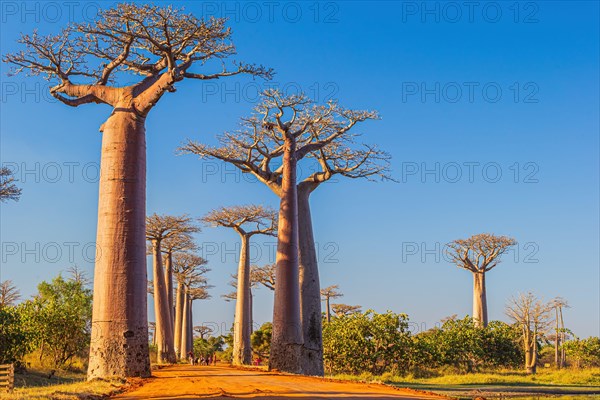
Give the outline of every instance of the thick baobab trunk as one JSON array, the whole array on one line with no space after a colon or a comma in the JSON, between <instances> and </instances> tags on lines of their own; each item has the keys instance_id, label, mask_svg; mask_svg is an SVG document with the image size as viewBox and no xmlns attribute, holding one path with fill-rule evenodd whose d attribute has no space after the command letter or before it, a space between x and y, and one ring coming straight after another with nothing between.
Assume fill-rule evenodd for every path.
<instances>
[{"instance_id":1,"label":"thick baobab trunk","mask_svg":"<svg viewBox=\"0 0 600 400\"><path fill-rule=\"evenodd\" d=\"M524 340L525 346L525 369L528 374L535 374L537 365L537 334L534 330L534 332L530 332L526 333Z\"/></svg>"},{"instance_id":2,"label":"thick baobab trunk","mask_svg":"<svg viewBox=\"0 0 600 400\"><path fill-rule=\"evenodd\" d=\"M154 305L156 330L157 334L157 363L172 363L176 362L173 340L173 334L170 321L169 307L167 303L167 299L166 286L163 273L161 247L160 240L152 240L153 261Z\"/></svg>"},{"instance_id":3,"label":"thick baobab trunk","mask_svg":"<svg viewBox=\"0 0 600 400\"><path fill-rule=\"evenodd\" d=\"M238 272L236 306L234 328L233 357L231 362L235 365L251 364L250 322L250 301L249 297L250 281L249 236L242 233L241 238L241 248Z\"/></svg>"},{"instance_id":4,"label":"thick baobab trunk","mask_svg":"<svg viewBox=\"0 0 600 400\"><path fill-rule=\"evenodd\" d=\"M274 297L273 330L269 363L269 368L294 373L302 373L301 364L301 354L303 341L300 311L299 277L298 254L298 211L297 202L295 142L293 138L286 137L284 147L282 183L281 189L282 193L280 205L278 229L278 240L276 260L276 283Z\"/></svg>"},{"instance_id":5,"label":"thick baobab trunk","mask_svg":"<svg viewBox=\"0 0 600 400\"><path fill-rule=\"evenodd\" d=\"M253 323L253 300L252 285L252 281L248 290L248 300L249 298L248 305L248 313L249 317L248 319L249 325L248 329L250 338L254 330Z\"/></svg>"},{"instance_id":6,"label":"thick baobab trunk","mask_svg":"<svg viewBox=\"0 0 600 400\"><path fill-rule=\"evenodd\" d=\"M172 254L171 252L167 252L165 257L164 274L164 280L166 284L166 296L168 304L169 316L168 320L171 326L171 331L174 332L174 312L173 305L174 307L173 284Z\"/></svg>"},{"instance_id":7,"label":"thick baobab trunk","mask_svg":"<svg viewBox=\"0 0 600 400\"><path fill-rule=\"evenodd\" d=\"M148 344L146 251L145 226L145 204L146 154L144 118L133 112L116 109L103 127L98 213L97 240L97 259L95 264L92 327L88 373L88 379L117 377L150 376L150 366Z\"/></svg>"},{"instance_id":8,"label":"thick baobab trunk","mask_svg":"<svg viewBox=\"0 0 600 400\"><path fill-rule=\"evenodd\" d=\"M320 376L324 375L323 362L322 323L320 287L318 264L314 239L309 201L310 190L299 190L298 196L299 252L299 275L301 316L304 344L302 352L302 370L304 374Z\"/></svg>"},{"instance_id":9,"label":"thick baobab trunk","mask_svg":"<svg viewBox=\"0 0 600 400\"><path fill-rule=\"evenodd\" d=\"M175 309L174 337L174 345L176 353L177 358L180 359L185 357L185 354L181 353L182 324L183 311L184 307L184 287L182 283L178 282L177 289Z\"/></svg>"},{"instance_id":10,"label":"thick baobab trunk","mask_svg":"<svg viewBox=\"0 0 600 400\"><path fill-rule=\"evenodd\" d=\"M180 354L182 358L187 359L188 353L190 351L188 348L189 338L188 340L189 330L189 303L188 294L184 288L184 297L182 315L181 339L180 348Z\"/></svg>"},{"instance_id":11,"label":"thick baobab trunk","mask_svg":"<svg viewBox=\"0 0 600 400\"><path fill-rule=\"evenodd\" d=\"M474 272L473 275L474 282L473 287L473 319L476 326L486 327L488 323L487 310L486 291L485 282L485 272Z\"/></svg>"}]
</instances>

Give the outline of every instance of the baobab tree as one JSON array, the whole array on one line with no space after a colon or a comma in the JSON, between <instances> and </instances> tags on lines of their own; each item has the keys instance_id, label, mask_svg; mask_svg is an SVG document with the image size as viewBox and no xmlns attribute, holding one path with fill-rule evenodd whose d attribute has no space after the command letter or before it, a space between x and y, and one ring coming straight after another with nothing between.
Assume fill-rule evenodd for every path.
<instances>
[{"instance_id":1,"label":"baobab tree","mask_svg":"<svg viewBox=\"0 0 600 400\"><path fill-rule=\"evenodd\" d=\"M554 319L555 321L555 362L556 368L560 369L566 365L566 360L565 349L561 345L565 343L566 339L566 330L564 324L563 309L570 307L567 301L560 297L556 297L548 304L554 309L555 315Z\"/></svg>"},{"instance_id":2,"label":"baobab tree","mask_svg":"<svg viewBox=\"0 0 600 400\"><path fill-rule=\"evenodd\" d=\"M522 331L522 338L525 356L525 369L528 374L535 374L538 360L538 339L545 333L549 326L551 306L542 302L532 292L525 294L520 294L516 297L511 298L506 308L506 315L518 325Z\"/></svg>"},{"instance_id":3,"label":"baobab tree","mask_svg":"<svg viewBox=\"0 0 600 400\"><path fill-rule=\"evenodd\" d=\"M330 300L333 299L342 297L343 295L339 290L339 285L332 285L320 290L320 294L325 302L326 304L326 321L331 323L331 311Z\"/></svg>"},{"instance_id":4,"label":"baobab tree","mask_svg":"<svg viewBox=\"0 0 600 400\"><path fill-rule=\"evenodd\" d=\"M186 304L188 296L187 292L187 288L197 282L201 284L206 284L206 279L202 276L210 270L206 266L207 262L205 259L193 253L184 252L174 253L173 260L173 271L177 284L175 308L174 339L175 348L178 358L185 358L187 345L186 343L182 344L182 338L185 324L185 330L189 333L189 312ZM186 332L186 340L188 335Z\"/></svg>"},{"instance_id":5,"label":"baobab tree","mask_svg":"<svg viewBox=\"0 0 600 400\"><path fill-rule=\"evenodd\" d=\"M241 242L240 259L237 274L237 290L234 329L233 354L232 361L234 365L251 364L252 359L251 340L252 327L251 314L252 307L251 302L250 249L250 239L255 235L267 235L274 236L277 229L277 218L274 210L260 205L248 205L244 206L224 207L209 212L203 219L204 223L214 226L232 228L239 234Z\"/></svg>"},{"instance_id":6,"label":"baobab tree","mask_svg":"<svg viewBox=\"0 0 600 400\"><path fill-rule=\"evenodd\" d=\"M476 325L486 327L488 323L486 288L485 280L487 271L488 272L500 263L500 257L507 251L517 243L513 238L502 236L496 236L492 234L482 233L469 238L456 240L448 244L446 250L448 256L458 267L470 271L473 276L473 318Z\"/></svg>"},{"instance_id":7,"label":"baobab tree","mask_svg":"<svg viewBox=\"0 0 600 400\"><path fill-rule=\"evenodd\" d=\"M161 249L164 255L164 267L165 277L164 275L167 291L167 301L170 311L170 321L173 331L175 318L174 301L173 268L173 254L179 252L194 252L199 248L194 242L191 233L196 233L200 231L199 227L192 223L191 223L185 231L178 231L175 235L167 237L162 243Z\"/></svg>"},{"instance_id":8,"label":"baobab tree","mask_svg":"<svg viewBox=\"0 0 600 400\"><path fill-rule=\"evenodd\" d=\"M376 112L344 109L335 102L319 105L315 104L303 95L284 97L276 90L266 90L262 96L262 101L255 109L255 115L242 120L242 129L219 136L220 146L214 147L190 141L180 148L180 152L195 154L201 157L218 159L236 166L243 172L252 174L265 184L281 199L278 240L277 276L281 286L275 293L272 355L269 361L274 368L313 375L323 375L321 312L319 277L309 204L309 196L316 187L337 175L355 178L387 177L390 156L372 146L356 145L354 140L358 135L351 130L357 123L379 118ZM312 160L318 167L314 173L300 182L297 181L296 166L303 159ZM281 163L272 168L275 159L281 159ZM295 311L297 307L294 303L299 303L300 315Z\"/></svg>"},{"instance_id":9,"label":"baobab tree","mask_svg":"<svg viewBox=\"0 0 600 400\"><path fill-rule=\"evenodd\" d=\"M340 317L347 316L352 314L361 312L362 306L358 305L336 304L332 304L331 306L333 311L336 316L336 317Z\"/></svg>"},{"instance_id":10,"label":"baobab tree","mask_svg":"<svg viewBox=\"0 0 600 400\"><path fill-rule=\"evenodd\" d=\"M268 264L261 267L255 265L251 266L250 273L251 277L251 281L262 285L272 291L274 291L276 282L275 277L276 264Z\"/></svg>"},{"instance_id":11,"label":"baobab tree","mask_svg":"<svg viewBox=\"0 0 600 400\"><path fill-rule=\"evenodd\" d=\"M200 326L195 326L194 328L194 332L198 333L200 338L203 339L204 339L206 335L210 335L213 331L214 333L214 329L208 326L202 325Z\"/></svg>"},{"instance_id":12,"label":"baobab tree","mask_svg":"<svg viewBox=\"0 0 600 400\"><path fill-rule=\"evenodd\" d=\"M166 92L174 92L177 82L190 79L207 80L245 73L270 78L271 70L241 63L213 72L194 71L194 66L211 66L211 60L222 61L235 53L230 29L226 27L224 18L199 19L178 9L147 4L123 3L98 12L94 21L87 23L72 23L57 34L44 36L37 33L23 34L19 40L22 50L4 55L3 60L13 66L12 74L25 73L32 76L43 75L51 84L50 95L71 108L93 103L106 104L113 108L111 115L101 127L102 144L97 235L96 244L103 252L95 266L93 316L88 379L116 376L150 376L146 303L145 214L146 177L145 124L147 115Z\"/></svg>"},{"instance_id":13,"label":"baobab tree","mask_svg":"<svg viewBox=\"0 0 600 400\"><path fill-rule=\"evenodd\" d=\"M196 281L187 286L186 287L186 296L184 310L184 318L182 326L182 342L181 355L186 354L193 349L193 302L196 300L204 300L210 298L208 291L212 286L207 285L205 281Z\"/></svg>"},{"instance_id":14,"label":"baobab tree","mask_svg":"<svg viewBox=\"0 0 600 400\"><path fill-rule=\"evenodd\" d=\"M152 333L152 344L155 345L156 345L156 326L155 322L149 322L149 331L153 332Z\"/></svg>"},{"instance_id":15,"label":"baobab tree","mask_svg":"<svg viewBox=\"0 0 600 400\"><path fill-rule=\"evenodd\" d=\"M21 189L17 187L15 183L16 181L13 171L7 167L0 167L0 202L5 202L11 200L18 201L20 197L21 193Z\"/></svg>"},{"instance_id":16,"label":"baobab tree","mask_svg":"<svg viewBox=\"0 0 600 400\"><path fill-rule=\"evenodd\" d=\"M146 238L151 242L151 250L153 258L153 284L155 319L156 325L157 363L172 363L176 362L176 355L174 345L173 325L171 322L172 318L171 314L172 304L169 304L167 282L164 277L171 274L172 270L169 269L166 274L163 268L162 242L173 236L184 234L190 234L198 231L198 227L193 224L192 218L186 215L180 216L174 216L153 214L146 219Z\"/></svg>"},{"instance_id":17,"label":"baobab tree","mask_svg":"<svg viewBox=\"0 0 600 400\"><path fill-rule=\"evenodd\" d=\"M0 308L4 307L13 306L20 298L20 293L17 287L13 285L12 280L6 280L0 283Z\"/></svg>"}]
</instances>

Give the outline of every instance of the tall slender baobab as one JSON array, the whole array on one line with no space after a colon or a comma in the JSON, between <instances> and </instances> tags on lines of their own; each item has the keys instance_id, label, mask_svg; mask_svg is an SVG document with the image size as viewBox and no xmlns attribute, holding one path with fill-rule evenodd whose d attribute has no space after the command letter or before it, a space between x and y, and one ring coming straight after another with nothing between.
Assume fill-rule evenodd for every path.
<instances>
[{"instance_id":1,"label":"tall slender baobab","mask_svg":"<svg viewBox=\"0 0 600 400\"><path fill-rule=\"evenodd\" d=\"M101 162L97 235L96 246L103 251L95 266L93 316L88 379L116 376L150 376L146 300L145 213L146 176L145 121L149 112L166 92L175 92L175 83L187 79L207 80L244 73L270 77L271 70L238 63L232 70L223 69L214 73L193 72L191 67L211 65L210 60L222 60L236 53L230 40L231 34L223 18L199 19L178 9L147 4L124 3L99 11L92 23L73 23L55 35L42 36L36 33L21 36L22 50L4 55L3 60L13 65L13 73L27 72L31 75L43 75L52 85L49 93L61 102L72 107L93 103L107 104L114 110L99 130L103 132ZM129 83L134 77L139 77L136 83Z\"/></svg>"},{"instance_id":2,"label":"tall slender baobab","mask_svg":"<svg viewBox=\"0 0 600 400\"><path fill-rule=\"evenodd\" d=\"M251 338L251 312L252 308L251 301L250 250L250 240L253 236L258 234L275 236L277 228L277 220L275 211L269 208L258 205L245 205L247 206L224 207L211 211L202 220L209 225L232 228L239 234L241 241L240 259L237 274L237 287L236 306L234 328L233 357L232 361L234 365L251 364L252 359Z\"/></svg>"},{"instance_id":3,"label":"tall slender baobab","mask_svg":"<svg viewBox=\"0 0 600 400\"><path fill-rule=\"evenodd\" d=\"M182 328L180 350L181 357L185 358L189 352L193 350L193 313L192 308L194 300L207 299L210 297L207 290L209 287L205 282L197 281L191 281L190 283L185 285L184 304L182 319Z\"/></svg>"},{"instance_id":4,"label":"tall slender baobab","mask_svg":"<svg viewBox=\"0 0 600 400\"><path fill-rule=\"evenodd\" d=\"M232 133L226 133L219 138L220 146L216 148L190 141L179 150L185 153L197 154L202 158L215 158L230 163L246 173L251 173L270 188L281 200L280 211L280 230L288 236L280 236L278 247L277 277L282 276L280 289L275 291L275 306L274 315L279 322L274 321L272 355L269 360L274 368L313 375L323 375L321 312L319 277L309 204L309 196L315 188L336 174L353 178L377 176L387 178L389 156L373 147L355 145L354 140L358 135L351 131L357 123L378 118L375 112L344 109L334 102L330 102L325 105L316 105L303 95L284 97L277 91L270 90L263 93L263 101L255 109L255 115L242 121L243 130ZM296 177L296 164L303 159L311 159L321 168L299 183ZM277 158L282 158L280 167L272 169L272 162ZM300 302L300 318L296 314L294 302ZM297 279L300 295L294 294ZM297 267L300 277L294 272ZM301 335L295 331L300 327ZM281 330L285 326L288 332Z\"/></svg>"},{"instance_id":5,"label":"tall slender baobab","mask_svg":"<svg viewBox=\"0 0 600 400\"><path fill-rule=\"evenodd\" d=\"M527 373L531 374L535 374L538 360L538 340L541 336L548 329L550 321L550 312L552 306L544 303L531 293L520 294L516 297L511 298L506 308L506 315L519 325L522 331L522 338L525 356L525 368Z\"/></svg>"},{"instance_id":6,"label":"tall slender baobab","mask_svg":"<svg viewBox=\"0 0 600 400\"><path fill-rule=\"evenodd\" d=\"M206 267L207 261L203 258L193 253L181 252L173 255L173 271L177 285L175 307L174 340L175 348L178 358L185 358L187 353L186 349L187 345L186 341L188 333L182 342L182 338L185 324L185 330L189 333L189 312L186 304L188 296L187 292L187 288L197 282L204 285L206 281L203 275L210 270Z\"/></svg>"},{"instance_id":7,"label":"tall slender baobab","mask_svg":"<svg viewBox=\"0 0 600 400\"><path fill-rule=\"evenodd\" d=\"M167 291L167 296L171 317L170 322L174 331L175 312L174 305L173 268L173 254L180 252L195 252L199 247L194 243L191 235L191 231L187 230L184 232L178 232L173 236L171 236L163 240L161 249L164 255L164 264L165 280ZM192 224L192 231L199 232L199 228ZM177 347L174 348L177 352ZM175 330L174 333L176 335Z\"/></svg>"},{"instance_id":8,"label":"tall slender baobab","mask_svg":"<svg viewBox=\"0 0 600 400\"><path fill-rule=\"evenodd\" d=\"M326 304L326 321L329 322L331 321L331 311L330 300L336 298L342 297L343 295L339 290L339 285L331 285L321 290L320 293L322 297Z\"/></svg>"},{"instance_id":9,"label":"tall slender baobab","mask_svg":"<svg viewBox=\"0 0 600 400\"><path fill-rule=\"evenodd\" d=\"M153 214L147 218L146 225L146 238L151 242L153 260L154 306L156 327L157 363L172 363L176 362L176 355L174 345L174 340L172 318L171 314L172 310L172 303L169 304L166 276L171 277L172 270L163 271L163 265L162 242L171 237L184 234L190 234L198 231L198 227L193 224L193 219L185 215L181 216L174 216Z\"/></svg>"},{"instance_id":10,"label":"tall slender baobab","mask_svg":"<svg viewBox=\"0 0 600 400\"><path fill-rule=\"evenodd\" d=\"M513 246L517 243L513 238L484 233L473 236L469 238L456 240L448 244L446 251L450 259L460 268L466 269L472 273L473 277L473 318L476 325L485 327L488 323L487 303L485 279L486 273L495 267L500 263L500 257Z\"/></svg>"},{"instance_id":11,"label":"tall slender baobab","mask_svg":"<svg viewBox=\"0 0 600 400\"><path fill-rule=\"evenodd\" d=\"M551 301L550 306L554 309L555 315L555 366L559 369L566 366L566 361L565 350L562 346L566 340L566 332L564 324L563 309L570 307L567 301L561 297L557 297Z\"/></svg>"}]
</instances>

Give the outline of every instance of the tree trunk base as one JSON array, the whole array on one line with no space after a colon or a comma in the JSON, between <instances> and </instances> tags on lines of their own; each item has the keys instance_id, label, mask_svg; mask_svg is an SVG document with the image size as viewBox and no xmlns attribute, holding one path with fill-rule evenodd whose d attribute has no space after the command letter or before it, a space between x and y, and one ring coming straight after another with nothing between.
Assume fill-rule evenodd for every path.
<instances>
[{"instance_id":1,"label":"tree trunk base","mask_svg":"<svg viewBox=\"0 0 600 400\"><path fill-rule=\"evenodd\" d=\"M148 355L149 351L147 331L146 327L138 327L134 332L125 325L112 322L101 326L97 326L95 330L96 337L92 338L90 345L90 363L88 367L88 380L130 377L149 377L151 373Z\"/></svg>"},{"instance_id":2,"label":"tree trunk base","mask_svg":"<svg viewBox=\"0 0 600 400\"><path fill-rule=\"evenodd\" d=\"M268 369L297 374L303 374L301 363L302 352L303 346L300 344L278 344L272 343Z\"/></svg>"},{"instance_id":3,"label":"tree trunk base","mask_svg":"<svg viewBox=\"0 0 600 400\"><path fill-rule=\"evenodd\" d=\"M322 350L313 349L302 347L302 372L304 375L317 376L324 376L323 355Z\"/></svg>"}]
</instances>

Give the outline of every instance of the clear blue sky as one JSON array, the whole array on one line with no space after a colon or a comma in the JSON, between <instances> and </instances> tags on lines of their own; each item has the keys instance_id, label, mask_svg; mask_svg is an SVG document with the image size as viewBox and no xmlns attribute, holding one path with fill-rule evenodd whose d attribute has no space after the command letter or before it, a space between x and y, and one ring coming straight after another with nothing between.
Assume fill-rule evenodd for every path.
<instances>
[{"instance_id":1,"label":"clear blue sky","mask_svg":"<svg viewBox=\"0 0 600 400\"><path fill-rule=\"evenodd\" d=\"M431 327L444 316L471 314L471 276L447 262L434 249L451 240L485 232L514 236L519 242L519 251L504 257L503 263L487 276L490 319L504 319L503 308L510 296L529 289L547 300L560 294L572 304L565 321L579 336L599 335L599 10L597 2L482 2L472 10L458 2L432 2L423 7L421 2L282 2L270 9L268 3L187 2L186 9L199 15L206 11L229 17L239 60L261 63L277 70L272 84L292 92L299 87L321 102L335 96L346 107L377 109L383 119L360 127L365 140L391 152L397 184L342 180L322 186L312 196L315 236L318 243L322 285L338 284L345 295L341 302L376 309L408 313L416 328ZM88 105L74 109L50 100L42 78L6 77L7 65L2 65L1 160L18 167L23 193L21 201L1 204L2 280L12 279L26 298L35 292L37 284L76 263L92 274L98 188L96 177L101 137L98 128L111 112L106 106ZM175 149L188 137L212 143L218 133L235 127L239 117L249 113L261 80L239 77L215 82L184 81L175 94L166 94L147 119L148 165L147 212L202 215L216 206L259 202L277 207L277 199L261 184L245 178L218 163L200 161L191 156L175 156ZM212 299L194 304L196 324L210 322L229 327L235 307L221 298L236 267L237 234L223 229L206 228L197 236L211 267ZM72 14L76 20L93 13L95 4L68 6L58 2L2 2L1 53L15 50L18 33L39 28L41 33L56 33ZM258 324L271 318L272 293L262 288L255 293L255 319ZM257 264L272 262L271 244L258 240L252 254Z\"/></svg>"}]
</instances>

